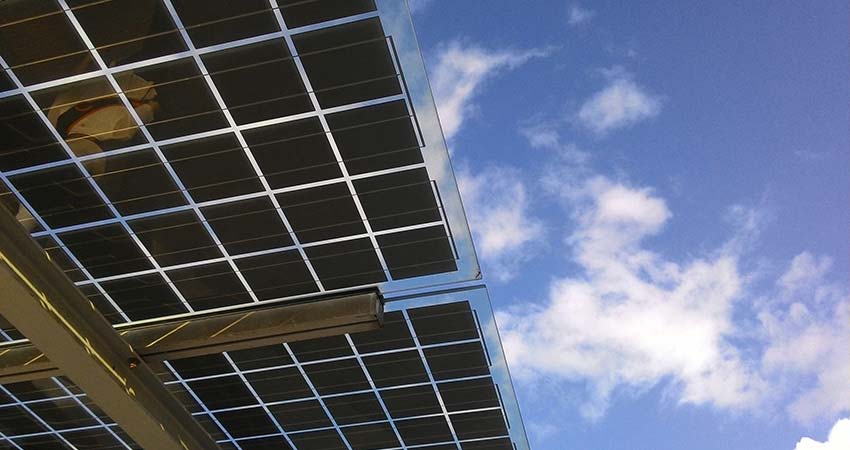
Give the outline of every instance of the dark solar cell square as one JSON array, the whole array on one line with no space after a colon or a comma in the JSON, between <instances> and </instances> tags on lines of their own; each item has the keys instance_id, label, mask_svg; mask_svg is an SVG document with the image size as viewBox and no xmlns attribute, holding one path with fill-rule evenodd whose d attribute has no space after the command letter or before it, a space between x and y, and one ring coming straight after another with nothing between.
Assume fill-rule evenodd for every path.
<instances>
[{"instance_id":1,"label":"dark solar cell square","mask_svg":"<svg viewBox=\"0 0 850 450\"><path fill-rule=\"evenodd\" d=\"M154 115L154 120L145 125L155 139L162 140L182 135L187 135L229 126L198 67L191 57L117 74L116 78L122 89L132 98L135 91L145 92L132 83L134 74L144 80L154 83L155 99L158 105Z\"/></svg>"},{"instance_id":2,"label":"dark solar cell square","mask_svg":"<svg viewBox=\"0 0 850 450\"><path fill-rule=\"evenodd\" d=\"M414 346L414 342L411 336L406 322L400 311L384 312L384 325L378 330L350 334L356 347L361 354L412 347Z\"/></svg>"},{"instance_id":3,"label":"dark solar cell square","mask_svg":"<svg viewBox=\"0 0 850 450\"><path fill-rule=\"evenodd\" d=\"M283 39L272 40L224 50L201 56L204 63L235 121L240 124L255 122L276 117L286 116L311 111L313 108L297 69Z\"/></svg>"},{"instance_id":4,"label":"dark solar cell square","mask_svg":"<svg viewBox=\"0 0 850 450\"><path fill-rule=\"evenodd\" d=\"M0 408L0 431L5 435L18 435L41 432L45 430L25 409L19 406L8 406Z\"/></svg>"},{"instance_id":5,"label":"dark solar cell square","mask_svg":"<svg viewBox=\"0 0 850 450\"><path fill-rule=\"evenodd\" d=\"M278 344L269 346L257 347L242 350L227 352L239 369L244 370L248 370L269 367L288 365L292 364L292 360L283 345Z\"/></svg>"},{"instance_id":6,"label":"dark solar cell square","mask_svg":"<svg viewBox=\"0 0 850 450\"><path fill-rule=\"evenodd\" d=\"M374 230L383 230L430 222L441 221L441 216L426 169L422 168L357 180L353 183L370 224Z\"/></svg>"},{"instance_id":7,"label":"dark solar cell square","mask_svg":"<svg viewBox=\"0 0 850 450\"><path fill-rule=\"evenodd\" d=\"M333 289L371 284L386 281L385 275L369 238L360 239L340 242L309 248L305 250L319 278L326 289Z\"/></svg>"},{"instance_id":8,"label":"dark solar cell square","mask_svg":"<svg viewBox=\"0 0 850 450\"><path fill-rule=\"evenodd\" d=\"M496 388L491 378L475 379L442 383L438 385L444 403L448 411L453 411L468 410L500 406L499 399L497 395Z\"/></svg>"},{"instance_id":9,"label":"dark solar cell square","mask_svg":"<svg viewBox=\"0 0 850 450\"><path fill-rule=\"evenodd\" d=\"M16 87L15 85L9 76L6 71L0 71L0 91L6 91L14 89Z\"/></svg>"},{"instance_id":10,"label":"dark solar cell square","mask_svg":"<svg viewBox=\"0 0 850 450\"><path fill-rule=\"evenodd\" d=\"M450 415L454 430L460 440L502 436L507 434L505 423L501 409L476 412Z\"/></svg>"},{"instance_id":11,"label":"dark solar cell square","mask_svg":"<svg viewBox=\"0 0 850 450\"><path fill-rule=\"evenodd\" d=\"M61 440L53 435L40 435L28 437L17 438L13 441L22 448L29 450L69 450L68 446L64 444Z\"/></svg>"},{"instance_id":12,"label":"dark solar cell square","mask_svg":"<svg viewBox=\"0 0 850 450\"><path fill-rule=\"evenodd\" d=\"M297 251L292 250L239 259L235 261L240 271L251 287L258 298L264 300L298 295L317 291L317 287L313 278L300 255Z\"/></svg>"},{"instance_id":13,"label":"dark solar cell square","mask_svg":"<svg viewBox=\"0 0 850 450\"><path fill-rule=\"evenodd\" d=\"M289 436L292 441L299 450L347 450L347 448L336 430L330 429L311 432L291 434Z\"/></svg>"},{"instance_id":14,"label":"dark solar cell square","mask_svg":"<svg viewBox=\"0 0 850 450\"><path fill-rule=\"evenodd\" d=\"M325 404L338 424L343 425L355 423L369 422L381 420L385 420L386 416L375 394L369 392L344 396L330 397L324 399Z\"/></svg>"},{"instance_id":15,"label":"dark solar cell square","mask_svg":"<svg viewBox=\"0 0 850 450\"><path fill-rule=\"evenodd\" d=\"M301 402L287 403L269 406L269 409L283 429L288 432L302 430L327 427L332 425L326 414L317 400L308 400Z\"/></svg>"},{"instance_id":16,"label":"dark solar cell square","mask_svg":"<svg viewBox=\"0 0 850 450\"><path fill-rule=\"evenodd\" d=\"M255 198L202 208L202 212L227 251L232 255L252 252L262 250L292 246L293 242L278 212L269 198L264 196Z\"/></svg>"},{"instance_id":17,"label":"dark solar cell square","mask_svg":"<svg viewBox=\"0 0 850 450\"><path fill-rule=\"evenodd\" d=\"M169 361L170 365L174 368L183 379L209 376L234 372L234 368L221 353L208 355L177 359Z\"/></svg>"},{"instance_id":18,"label":"dark solar cell square","mask_svg":"<svg viewBox=\"0 0 850 450\"><path fill-rule=\"evenodd\" d=\"M312 397L313 394L300 372L296 368L291 367L265 371L255 372L245 374L246 378L262 400L265 402L273 402L300 399Z\"/></svg>"},{"instance_id":19,"label":"dark solar cell square","mask_svg":"<svg viewBox=\"0 0 850 450\"><path fill-rule=\"evenodd\" d=\"M77 156L82 156L112 149L144 143L145 139L122 101L105 77L97 77L32 92L32 97L45 113L51 123ZM141 99L144 94L140 92L137 99L141 103L133 107L143 116L150 112L153 105ZM137 80L141 86L144 80Z\"/></svg>"},{"instance_id":20,"label":"dark solar cell square","mask_svg":"<svg viewBox=\"0 0 850 450\"><path fill-rule=\"evenodd\" d=\"M229 0L174 0L173 4L195 47L200 48L268 33L279 31L279 27L267 0L241 0L236 2Z\"/></svg>"},{"instance_id":21,"label":"dark solar cell square","mask_svg":"<svg viewBox=\"0 0 850 450\"><path fill-rule=\"evenodd\" d=\"M478 338L477 324L467 301L458 302L411 309L408 312L413 327L421 344L425 345Z\"/></svg>"},{"instance_id":22,"label":"dark solar cell square","mask_svg":"<svg viewBox=\"0 0 850 450\"><path fill-rule=\"evenodd\" d=\"M293 36L293 41L321 106L325 108L348 104L388 96L400 94L401 88L380 19L373 18L350 23L307 32Z\"/></svg>"},{"instance_id":23,"label":"dark solar cell square","mask_svg":"<svg viewBox=\"0 0 850 450\"><path fill-rule=\"evenodd\" d=\"M455 271L457 267L449 239L442 225L383 235L376 238L393 279L401 279Z\"/></svg>"},{"instance_id":24,"label":"dark solar cell square","mask_svg":"<svg viewBox=\"0 0 850 450\"><path fill-rule=\"evenodd\" d=\"M391 386L428 382L429 379L424 366L418 352L414 350L409 351L399 352L363 357L364 363L377 387L381 388Z\"/></svg>"},{"instance_id":25,"label":"dark solar cell square","mask_svg":"<svg viewBox=\"0 0 850 450\"><path fill-rule=\"evenodd\" d=\"M152 268L151 264L139 247L120 224L111 224L103 226L60 234L60 238L71 252L92 275L97 278L138 271Z\"/></svg>"},{"instance_id":26,"label":"dark solar cell square","mask_svg":"<svg viewBox=\"0 0 850 450\"><path fill-rule=\"evenodd\" d=\"M266 413L261 407L253 408L219 412L214 415L230 434L232 437L237 438L280 433L278 429Z\"/></svg>"},{"instance_id":27,"label":"dark solar cell square","mask_svg":"<svg viewBox=\"0 0 850 450\"><path fill-rule=\"evenodd\" d=\"M453 440L451 432L445 418L441 416L395 421L396 426L402 439L406 445L415 445L449 441Z\"/></svg>"},{"instance_id":28,"label":"dark solar cell square","mask_svg":"<svg viewBox=\"0 0 850 450\"><path fill-rule=\"evenodd\" d=\"M110 218L112 214L103 201L80 171L74 165L67 165L10 177L9 181L14 185L39 216L52 228L58 228Z\"/></svg>"},{"instance_id":29,"label":"dark solar cell square","mask_svg":"<svg viewBox=\"0 0 850 450\"><path fill-rule=\"evenodd\" d=\"M465 442L461 444L463 450L515 450L515 448L512 444L509 438L500 438L496 439L492 439L479 441Z\"/></svg>"},{"instance_id":30,"label":"dark solar cell square","mask_svg":"<svg viewBox=\"0 0 850 450\"><path fill-rule=\"evenodd\" d=\"M374 11L376 7L374 0L319 0L307 2L300 0L283 0L278 2L281 7L281 11L286 24L290 29L350 16Z\"/></svg>"},{"instance_id":31,"label":"dark solar cell square","mask_svg":"<svg viewBox=\"0 0 850 450\"><path fill-rule=\"evenodd\" d=\"M389 389L380 391L380 395L392 418L400 418L442 413L442 409L431 385L422 385L396 389Z\"/></svg>"},{"instance_id":32,"label":"dark solar cell square","mask_svg":"<svg viewBox=\"0 0 850 450\"><path fill-rule=\"evenodd\" d=\"M15 85L9 76L6 71L0 71L0 91L6 91L14 89L16 87Z\"/></svg>"},{"instance_id":33,"label":"dark solar cell square","mask_svg":"<svg viewBox=\"0 0 850 450\"><path fill-rule=\"evenodd\" d=\"M50 258L65 274L70 280L76 282L86 280L85 276L76 264L74 264L65 252L51 236L43 236L34 239L44 249Z\"/></svg>"},{"instance_id":34,"label":"dark solar cell square","mask_svg":"<svg viewBox=\"0 0 850 450\"><path fill-rule=\"evenodd\" d=\"M477 342L468 343L436 347L426 348L424 352L434 378L440 380L489 374L489 366L481 344Z\"/></svg>"},{"instance_id":35,"label":"dark solar cell square","mask_svg":"<svg viewBox=\"0 0 850 450\"><path fill-rule=\"evenodd\" d=\"M12 68L19 79L24 85L28 85L87 72L96 69L96 64L79 36L64 14L49 14L60 10L55 2L4 2L3 7L4 26L0 28L0 49L5 60Z\"/></svg>"},{"instance_id":36,"label":"dark solar cell square","mask_svg":"<svg viewBox=\"0 0 850 450\"><path fill-rule=\"evenodd\" d=\"M161 266L169 266L220 257L222 254L197 216L193 211L181 211L179 212L131 221L129 225L134 231L136 235Z\"/></svg>"},{"instance_id":37,"label":"dark solar cell square","mask_svg":"<svg viewBox=\"0 0 850 450\"><path fill-rule=\"evenodd\" d=\"M392 428L388 422L348 427L342 429L343 433L351 446L353 450L371 450L396 447L401 446Z\"/></svg>"},{"instance_id":38,"label":"dark solar cell square","mask_svg":"<svg viewBox=\"0 0 850 450\"><path fill-rule=\"evenodd\" d=\"M166 272L169 277L184 297L196 311L252 302L252 299L235 273L225 261L201 266L195 266Z\"/></svg>"},{"instance_id":39,"label":"dark solar cell square","mask_svg":"<svg viewBox=\"0 0 850 450\"><path fill-rule=\"evenodd\" d=\"M31 411L54 429L66 429L90 426L94 426L99 423L73 399L66 398L40 402L32 403L28 405Z\"/></svg>"},{"instance_id":40,"label":"dark solar cell square","mask_svg":"<svg viewBox=\"0 0 850 450\"><path fill-rule=\"evenodd\" d=\"M90 160L83 163L87 170L119 212L123 215L130 215L187 204L184 197L152 149L145 150Z\"/></svg>"},{"instance_id":41,"label":"dark solar cell square","mask_svg":"<svg viewBox=\"0 0 850 450\"><path fill-rule=\"evenodd\" d=\"M349 190L345 183L334 184L278 194L277 198L298 238L302 243L330 239L350 235L365 233L365 227L358 212Z\"/></svg>"},{"instance_id":42,"label":"dark solar cell square","mask_svg":"<svg viewBox=\"0 0 850 450\"><path fill-rule=\"evenodd\" d=\"M263 188L241 145L233 134L224 134L175 144L162 147L162 151L186 188L196 202L202 202L261 191Z\"/></svg>"},{"instance_id":43,"label":"dark solar cell square","mask_svg":"<svg viewBox=\"0 0 850 450\"><path fill-rule=\"evenodd\" d=\"M321 360L354 355L346 338L342 335L330 336L301 341L292 342L288 344L298 360L302 362Z\"/></svg>"},{"instance_id":44,"label":"dark solar cell square","mask_svg":"<svg viewBox=\"0 0 850 450\"><path fill-rule=\"evenodd\" d=\"M67 395L65 391L51 378L5 384L3 386L10 393L21 401L26 401L46 399Z\"/></svg>"},{"instance_id":45,"label":"dark solar cell square","mask_svg":"<svg viewBox=\"0 0 850 450\"><path fill-rule=\"evenodd\" d=\"M256 399L239 377L234 375L187 382L189 387L210 410L216 410L235 407L252 405L257 403Z\"/></svg>"},{"instance_id":46,"label":"dark solar cell square","mask_svg":"<svg viewBox=\"0 0 850 450\"><path fill-rule=\"evenodd\" d=\"M75 9L74 14L106 63L110 66L148 59L187 50L185 44L170 17L163 2L155 0L114 0L107 2L95 0L67 0L70 7L91 5L84 8Z\"/></svg>"},{"instance_id":47,"label":"dark solar cell square","mask_svg":"<svg viewBox=\"0 0 850 450\"><path fill-rule=\"evenodd\" d=\"M400 100L391 102L378 104L327 115L327 121L349 173L358 174L413 164L422 163L423 159L405 101Z\"/></svg>"},{"instance_id":48,"label":"dark solar cell square","mask_svg":"<svg viewBox=\"0 0 850 450\"><path fill-rule=\"evenodd\" d=\"M312 383L320 395L324 395L369 389L370 386L357 360L352 358L343 360L305 365L304 370Z\"/></svg>"},{"instance_id":49,"label":"dark solar cell square","mask_svg":"<svg viewBox=\"0 0 850 450\"><path fill-rule=\"evenodd\" d=\"M0 117L0 142L3 142L3 147L0 151L0 170L4 171L33 166L44 163L66 159L67 155L63 148L56 141L45 124L33 111L22 95L0 99L0 111L4 111Z\"/></svg>"},{"instance_id":50,"label":"dark solar cell square","mask_svg":"<svg viewBox=\"0 0 850 450\"><path fill-rule=\"evenodd\" d=\"M317 118L308 118L243 131L243 135L270 185L274 188L291 186L340 177L342 174L325 132Z\"/></svg>"},{"instance_id":51,"label":"dark solar cell square","mask_svg":"<svg viewBox=\"0 0 850 450\"><path fill-rule=\"evenodd\" d=\"M73 431L62 433L62 437L79 450L110 450L127 449L123 444L104 428L86 429L85 430Z\"/></svg>"},{"instance_id":52,"label":"dark solar cell square","mask_svg":"<svg viewBox=\"0 0 850 450\"><path fill-rule=\"evenodd\" d=\"M239 444L242 450L287 450L291 449L287 441L281 436L273 436L269 437L266 437L254 439L240 440Z\"/></svg>"},{"instance_id":53,"label":"dark solar cell square","mask_svg":"<svg viewBox=\"0 0 850 450\"><path fill-rule=\"evenodd\" d=\"M171 288L160 275L155 273L136 277L103 282L101 284L105 291L121 308L131 320L140 320L162 316L166 316L188 312L185 307L176 296Z\"/></svg>"}]
</instances>

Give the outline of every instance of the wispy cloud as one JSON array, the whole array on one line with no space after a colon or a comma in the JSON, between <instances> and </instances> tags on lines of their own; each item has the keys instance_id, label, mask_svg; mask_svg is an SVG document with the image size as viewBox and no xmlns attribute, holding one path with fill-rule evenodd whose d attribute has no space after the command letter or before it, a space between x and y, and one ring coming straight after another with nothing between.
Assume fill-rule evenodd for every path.
<instances>
[{"instance_id":1,"label":"wispy cloud","mask_svg":"<svg viewBox=\"0 0 850 450\"><path fill-rule=\"evenodd\" d=\"M850 448L850 418L838 420L832 428L826 441L822 442L806 437L802 438L796 445L794 450L845 450Z\"/></svg>"},{"instance_id":2,"label":"wispy cloud","mask_svg":"<svg viewBox=\"0 0 850 450\"><path fill-rule=\"evenodd\" d=\"M547 55L549 50L536 49L528 50L490 50L474 45L466 45L457 40L444 45L438 50L436 62L430 71L431 84L434 94L441 125L446 138L450 140L456 135L468 117L475 112L475 99L484 83L502 71L516 68L533 58Z\"/></svg>"},{"instance_id":3,"label":"wispy cloud","mask_svg":"<svg viewBox=\"0 0 850 450\"><path fill-rule=\"evenodd\" d=\"M539 377L559 377L565 380L589 383L589 394L580 411L588 419L598 419L606 412L611 394L618 388L648 389L666 379L672 379L679 402L739 408L751 403L765 388L764 383L743 364L740 353L726 340L734 328L731 318L732 305L744 288L735 256L723 254L709 255L684 263L676 263L644 247L643 240L660 232L672 215L665 201L649 189L631 186L598 176L589 180L577 190L571 189L563 194L574 214L576 230L567 237L572 261L580 266L580 275L558 278L551 284L547 301L534 309L501 311L498 317L511 367L519 379L529 381Z\"/></svg>"},{"instance_id":4,"label":"wispy cloud","mask_svg":"<svg viewBox=\"0 0 850 450\"><path fill-rule=\"evenodd\" d=\"M718 409L758 411L760 407L785 407L792 418L802 423L817 418L830 418L850 409L850 392L845 388L850 362L845 353L850 346L850 304L847 285L831 279L831 260L804 252L796 256L765 291L754 292L750 282L757 276L742 263L762 227L762 213L739 206L731 207L726 217L733 232L726 243L688 258L672 258L653 250L650 239L663 233L674 215L665 199L652 189L599 175L561 154L572 146L562 143L559 134L545 127L523 129L531 145L558 150L558 156L548 164L549 172L542 180L544 187L561 198L573 227L565 238L568 262L578 270L553 278L545 301L523 303L522 309L503 309L497 313L505 350L516 378L525 386L547 386L554 379L587 385L580 412L589 419L602 418L615 391L638 392L660 385L665 387L666 396L680 404L707 405Z\"/></svg>"},{"instance_id":5,"label":"wispy cloud","mask_svg":"<svg viewBox=\"0 0 850 450\"><path fill-rule=\"evenodd\" d=\"M620 68L603 71L608 81L607 85L600 91L594 94L583 103L576 116L579 123L596 133L602 135L614 130L624 128L656 116L660 113L662 106L660 97L653 95L635 82L629 74Z\"/></svg>"},{"instance_id":6,"label":"wispy cloud","mask_svg":"<svg viewBox=\"0 0 850 450\"><path fill-rule=\"evenodd\" d=\"M490 167L484 170L473 172L466 169L459 171L458 183L475 240L477 249L490 276L502 281L510 280L515 276L518 265L530 257L532 244L541 239L544 233L543 225L531 212L531 200L524 182L516 170L503 167Z\"/></svg>"},{"instance_id":7,"label":"wispy cloud","mask_svg":"<svg viewBox=\"0 0 850 450\"><path fill-rule=\"evenodd\" d=\"M572 3L569 7L567 22L571 27L576 27L587 23L595 16L596 12L585 8L578 3Z\"/></svg>"}]
</instances>

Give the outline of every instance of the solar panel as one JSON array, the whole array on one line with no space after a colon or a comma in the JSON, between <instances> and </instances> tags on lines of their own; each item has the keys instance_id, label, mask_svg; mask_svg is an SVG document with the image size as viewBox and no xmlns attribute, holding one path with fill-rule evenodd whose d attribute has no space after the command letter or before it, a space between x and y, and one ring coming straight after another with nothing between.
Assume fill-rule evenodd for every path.
<instances>
[{"instance_id":1,"label":"solar panel","mask_svg":"<svg viewBox=\"0 0 850 450\"><path fill-rule=\"evenodd\" d=\"M527 448L521 423L485 290L448 294L438 298L414 296L389 303L382 329L168 361L156 366L164 383L223 449L394 449L401 448L502 449ZM23 448L67 449L69 443L81 449L136 448L130 439L67 380L62 377L0 386L0 449L15 444Z\"/></svg>"},{"instance_id":2,"label":"solar panel","mask_svg":"<svg viewBox=\"0 0 850 450\"><path fill-rule=\"evenodd\" d=\"M438 295L420 293L481 276L405 1L393 0L66 0L39 2L8 0L0 8L0 203L23 224L49 257L111 324L124 326L265 304L316 300L377 287L387 301L384 325L380 330L247 349L153 364L164 383L223 449L528 449L485 289ZM0 385L0 449L132 449L141 448L69 379L59 377ZM8 342L25 338L0 316L0 336Z\"/></svg>"},{"instance_id":3,"label":"solar panel","mask_svg":"<svg viewBox=\"0 0 850 450\"><path fill-rule=\"evenodd\" d=\"M3 76L0 86L0 201L28 227L39 244L111 322L123 323L232 307L269 300L298 299L380 285L382 293L476 278L479 271L405 5L397 1L304 1L60 0L54 2L4 2L0 34Z\"/></svg>"}]
</instances>

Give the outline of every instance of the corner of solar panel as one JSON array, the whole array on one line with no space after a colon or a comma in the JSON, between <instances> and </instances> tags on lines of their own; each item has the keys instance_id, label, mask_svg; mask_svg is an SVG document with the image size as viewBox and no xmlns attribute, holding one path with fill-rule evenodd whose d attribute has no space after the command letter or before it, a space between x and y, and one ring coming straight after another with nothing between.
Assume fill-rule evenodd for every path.
<instances>
[{"instance_id":1,"label":"corner of solar panel","mask_svg":"<svg viewBox=\"0 0 850 450\"><path fill-rule=\"evenodd\" d=\"M521 424L511 424L513 390L493 359L502 357L490 309L461 291L438 295L440 285L471 281L464 269L478 264L453 232L466 225L461 211L441 195L457 187L443 182L427 152L440 151L440 145L420 127L419 104L409 86L388 25L385 8L397 0L245 0L241 2L176 0L57 0L53 2L6 2L0 8L0 204L24 226L49 258L108 321L120 330L219 313L249 311L262 305L281 306L376 291L388 297L379 329L147 362L166 387L222 449L341 449L516 450ZM135 449L142 448L67 377L57 376L0 385L0 449ZM18 343L26 338L0 315L0 337ZM423 294L411 301L390 298L411 288Z\"/></svg>"}]
</instances>

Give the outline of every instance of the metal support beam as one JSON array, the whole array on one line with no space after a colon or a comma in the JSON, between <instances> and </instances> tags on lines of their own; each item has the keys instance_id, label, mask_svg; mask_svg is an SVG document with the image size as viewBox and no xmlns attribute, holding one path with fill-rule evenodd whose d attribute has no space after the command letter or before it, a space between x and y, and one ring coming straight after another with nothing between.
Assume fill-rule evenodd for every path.
<instances>
[{"instance_id":1,"label":"metal support beam","mask_svg":"<svg viewBox=\"0 0 850 450\"><path fill-rule=\"evenodd\" d=\"M153 363L165 360L190 357L316 338L379 329L382 322L383 304L376 291L327 298L303 303L256 304L236 310L194 315L189 317L145 324L119 327L118 331L124 341L132 347L144 362ZM62 370L42 353L37 347L28 342L0 346L0 384L38 379L63 374Z\"/></svg>"},{"instance_id":2,"label":"metal support beam","mask_svg":"<svg viewBox=\"0 0 850 450\"><path fill-rule=\"evenodd\" d=\"M129 364L140 360L137 353L123 341L116 331L53 263L5 208L0 208L0 314L25 335L73 382L86 392L95 402L143 448L162 450L218 450L218 446L202 427L168 391L144 362Z\"/></svg>"}]
</instances>

